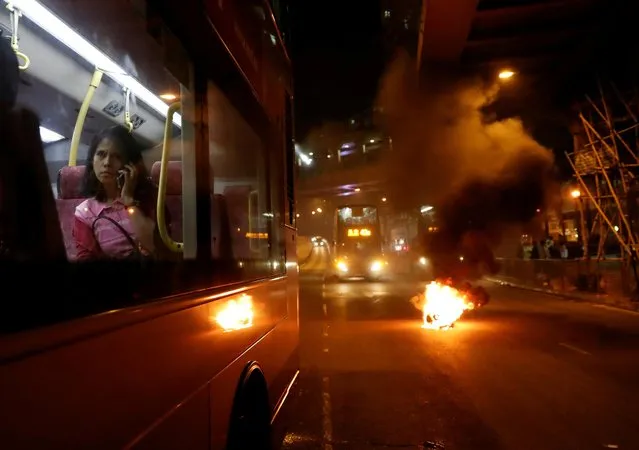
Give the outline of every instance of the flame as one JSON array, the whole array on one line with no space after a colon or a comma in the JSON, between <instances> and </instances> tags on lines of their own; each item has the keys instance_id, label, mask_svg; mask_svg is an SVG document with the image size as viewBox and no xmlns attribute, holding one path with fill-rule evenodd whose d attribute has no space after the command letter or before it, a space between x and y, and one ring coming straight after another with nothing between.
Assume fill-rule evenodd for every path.
<instances>
[{"instance_id":1,"label":"flame","mask_svg":"<svg viewBox=\"0 0 639 450\"><path fill-rule=\"evenodd\" d=\"M215 322L225 330L223 331L232 331L252 327L254 314L251 296L245 295L237 299L229 300L224 303L223 307L219 310L215 316Z\"/></svg>"},{"instance_id":2,"label":"flame","mask_svg":"<svg viewBox=\"0 0 639 450\"><path fill-rule=\"evenodd\" d=\"M423 311L423 323L422 328L435 329L445 329L451 327L462 315L466 310L475 308L473 303L468 300L466 295L451 286L433 281L426 286L422 309Z\"/></svg>"}]
</instances>

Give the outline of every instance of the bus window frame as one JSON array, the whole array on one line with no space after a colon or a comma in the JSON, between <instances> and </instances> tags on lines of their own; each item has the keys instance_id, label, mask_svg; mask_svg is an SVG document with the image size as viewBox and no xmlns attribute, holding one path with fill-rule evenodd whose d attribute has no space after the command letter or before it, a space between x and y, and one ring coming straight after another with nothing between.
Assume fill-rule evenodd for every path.
<instances>
[{"instance_id":1,"label":"bus window frame","mask_svg":"<svg viewBox=\"0 0 639 450\"><path fill-rule=\"evenodd\" d=\"M297 227L296 201L295 184L299 167L295 162L294 135L294 97L287 94L285 100L284 131L285 143L285 152L284 165L286 187L285 224L295 228Z\"/></svg>"}]
</instances>

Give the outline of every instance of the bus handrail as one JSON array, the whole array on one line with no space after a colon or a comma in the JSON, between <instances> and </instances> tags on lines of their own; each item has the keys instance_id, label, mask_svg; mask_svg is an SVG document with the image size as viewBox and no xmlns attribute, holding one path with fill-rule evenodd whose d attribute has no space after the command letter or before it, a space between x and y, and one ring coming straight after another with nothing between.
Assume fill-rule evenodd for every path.
<instances>
[{"instance_id":1,"label":"bus handrail","mask_svg":"<svg viewBox=\"0 0 639 450\"><path fill-rule=\"evenodd\" d=\"M18 66L20 70L26 70L30 65L30 58L25 54L19 51L18 34L18 30L19 20L23 13L10 2L8 2L6 6L10 13L11 18L11 23L12 33L10 43L12 49L18 58L23 60L23 64Z\"/></svg>"},{"instance_id":2,"label":"bus handrail","mask_svg":"<svg viewBox=\"0 0 639 450\"><path fill-rule=\"evenodd\" d=\"M90 107L92 100L94 94L100 84L103 75L103 71L96 67L91 79L88 89L82 104L79 110L71 141L68 164L70 166L76 166L78 150L86 116Z\"/></svg>"},{"instance_id":3,"label":"bus handrail","mask_svg":"<svg viewBox=\"0 0 639 450\"><path fill-rule=\"evenodd\" d=\"M183 252L184 242L178 242L172 239L168 232L166 223L165 208L166 190L168 175L168 165L170 153L170 145L172 134L173 117L177 110L182 108L181 102L177 102L170 104L167 113L164 134L159 181L157 203L157 224L160 237L169 250L178 253Z\"/></svg>"},{"instance_id":4,"label":"bus handrail","mask_svg":"<svg viewBox=\"0 0 639 450\"><path fill-rule=\"evenodd\" d=\"M132 133L134 128L133 123L131 120L130 107L130 102L131 92L130 88L126 87L124 89L125 104L124 119L124 124L130 133Z\"/></svg>"}]
</instances>

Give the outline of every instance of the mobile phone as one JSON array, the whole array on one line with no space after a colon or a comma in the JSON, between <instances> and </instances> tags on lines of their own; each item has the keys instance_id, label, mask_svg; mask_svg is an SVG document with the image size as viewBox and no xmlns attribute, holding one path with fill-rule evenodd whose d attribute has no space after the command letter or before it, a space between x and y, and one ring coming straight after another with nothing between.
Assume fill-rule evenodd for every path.
<instances>
[{"instance_id":1,"label":"mobile phone","mask_svg":"<svg viewBox=\"0 0 639 450\"><path fill-rule=\"evenodd\" d=\"M122 169L118 171L118 174L116 180L118 188L122 188L124 184L125 178L125 174L128 169Z\"/></svg>"}]
</instances>

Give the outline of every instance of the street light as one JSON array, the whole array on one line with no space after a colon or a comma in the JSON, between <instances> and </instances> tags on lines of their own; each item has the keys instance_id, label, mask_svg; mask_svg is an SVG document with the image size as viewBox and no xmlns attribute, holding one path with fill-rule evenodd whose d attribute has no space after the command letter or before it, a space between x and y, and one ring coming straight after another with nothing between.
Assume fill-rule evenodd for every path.
<instances>
[{"instance_id":1,"label":"street light","mask_svg":"<svg viewBox=\"0 0 639 450\"><path fill-rule=\"evenodd\" d=\"M507 80L511 78L515 75L515 72L509 69L504 69L499 72L498 77L501 80Z\"/></svg>"},{"instance_id":2,"label":"street light","mask_svg":"<svg viewBox=\"0 0 639 450\"><path fill-rule=\"evenodd\" d=\"M583 200L581 197L581 193L579 189L573 189L570 194L573 199L575 199L576 205L579 213L580 219L580 225L579 236L581 236L583 251L583 255L585 259L589 259L588 232L585 215Z\"/></svg>"},{"instance_id":3,"label":"street light","mask_svg":"<svg viewBox=\"0 0 639 450\"><path fill-rule=\"evenodd\" d=\"M383 201L381 202L386 202L387 200L386 196L385 198L384 196L381 200Z\"/></svg>"}]
</instances>

